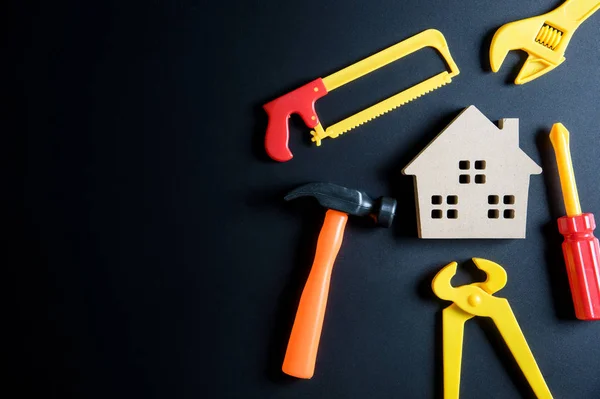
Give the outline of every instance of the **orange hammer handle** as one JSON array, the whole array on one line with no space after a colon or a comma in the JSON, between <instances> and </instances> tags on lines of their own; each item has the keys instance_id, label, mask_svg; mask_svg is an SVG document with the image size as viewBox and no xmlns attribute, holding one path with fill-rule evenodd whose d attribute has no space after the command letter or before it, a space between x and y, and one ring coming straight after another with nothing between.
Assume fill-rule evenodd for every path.
<instances>
[{"instance_id":1,"label":"orange hammer handle","mask_svg":"<svg viewBox=\"0 0 600 399\"><path fill-rule=\"evenodd\" d=\"M308 379L313 376L318 348L327 301L333 265L342 243L345 226L348 218L347 214L334 210L327 210L323 226L319 235L315 257L310 273L302 294L289 341L282 369L286 374L300 378Z\"/></svg>"}]
</instances>

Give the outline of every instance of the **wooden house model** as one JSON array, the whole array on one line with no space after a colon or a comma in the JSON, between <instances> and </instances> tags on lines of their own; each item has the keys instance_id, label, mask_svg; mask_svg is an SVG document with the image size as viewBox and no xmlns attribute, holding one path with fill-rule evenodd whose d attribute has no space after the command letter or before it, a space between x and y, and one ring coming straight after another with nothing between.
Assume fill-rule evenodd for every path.
<instances>
[{"instance_id":1,"label":"wooden house model","mask_svg":"<svg viewBox=\"0 0 600 399\"><path fill-rule=\"evenodd\" d=\"M519 146L519 132L518 119L501 119L496 126L473 105L463 111L426 147L403 169L402 174L414 176L419 234L420 238L525 238L529 180L531 174L540 174L542 170Z\"/></svg>"}]
</instances>

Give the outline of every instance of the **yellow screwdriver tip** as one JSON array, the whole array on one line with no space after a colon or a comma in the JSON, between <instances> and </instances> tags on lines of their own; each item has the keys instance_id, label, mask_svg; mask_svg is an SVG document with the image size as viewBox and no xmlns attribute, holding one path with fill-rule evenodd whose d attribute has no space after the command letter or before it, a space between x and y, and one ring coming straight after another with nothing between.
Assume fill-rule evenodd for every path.
<instances>
[{"instance_id":1,"label":"yellow screwdriver tip","mask_svg":"<svg viewBox=\"0 0 600 399\"><path fill-rule=\"evenodd\" d=\"M554 147L556 148L556 146L555 142L558 140L566 140L567 147L569 144L569 132L566 128L562 123L555 123L552 128L550 134L550 139Z\"/></svg>"},{"instance_id":2,"label":"yellow screwdriver tip","mask_svg":"<svg viewBox=\"0 0 600 399\"><path fill-rule=\"evenodd\" d=\"M550 139L553 146L556 157L557 164L567 216L575 216L581 214L581 210L571 158L569 143L570 136L569 132L562 123L555 123L552 128L550 134Z\"/></svg>"}]
</instances>

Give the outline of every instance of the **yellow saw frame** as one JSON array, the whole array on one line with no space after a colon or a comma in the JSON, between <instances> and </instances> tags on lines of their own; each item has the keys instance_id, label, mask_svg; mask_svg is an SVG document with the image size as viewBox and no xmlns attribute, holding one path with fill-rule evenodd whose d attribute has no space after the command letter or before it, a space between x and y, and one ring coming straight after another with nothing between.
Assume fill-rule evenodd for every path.
<instances>
[{"instance_id":1,"label":"yellow saw frame","mask_svg":"<svg viewBox=\"0 0 600 399\"><path fill-rule=\"evenodd\" d=\"M459 75L459 70L451 55L444 36L438 30L429 29L379 52L322 79L318 78L262 106L269 116L265 140L265 148L270 157L279 162L289 161L293 156L288 146L289 138L288 119L292 113L300 115L308 127L312 129L312 139L319 147L322 139L329 137L334 138L364 123L413 100L450 82L454 76ZM436 75L355 114L325 129L321 124L315 110L315 101L333 90L425 47L432 47L440 53L449 69Z\"/></svg>"},{"instance_id":2,"label":"yellow saw frame","mask_svg":"<svg viewBox=\"0 0 600 399\"><path fill-rule=\"evenodd\" d=\"M346 84L362 77L378 69L426 47L432 47L439 52L450 69L440 73L386 99L336 123L325 130L319 122L311 133L313 142L320 146L321 140L327 137L334 138L390 111L403 105L452 81L453 76L457 76L460 72L450 53L446 40L440 31L433 29L429 29L379 52L322 79L326 90L330 92Z\"/></svg>"}]
</instances>

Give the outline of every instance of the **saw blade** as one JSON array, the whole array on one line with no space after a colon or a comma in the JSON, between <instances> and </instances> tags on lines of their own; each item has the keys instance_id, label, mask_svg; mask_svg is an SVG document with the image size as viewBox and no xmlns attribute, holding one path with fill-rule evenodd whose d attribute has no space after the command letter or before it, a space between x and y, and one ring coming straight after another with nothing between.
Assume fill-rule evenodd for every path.
<instances>
[{"instance_id":1,"label":"saw blade","mask_svg":"<svg viewBox=\"0 0 600 399\"><path fill-rule=\"evenodd\" d=\"M420 83L390 97L355 114L327 128L323 131L310 131L313 136L313 141L319 141L326 137L335 138L359 126L392 110L408 103L452 81L452 76L446 70Z\"/></svg>"}]
</instances>

